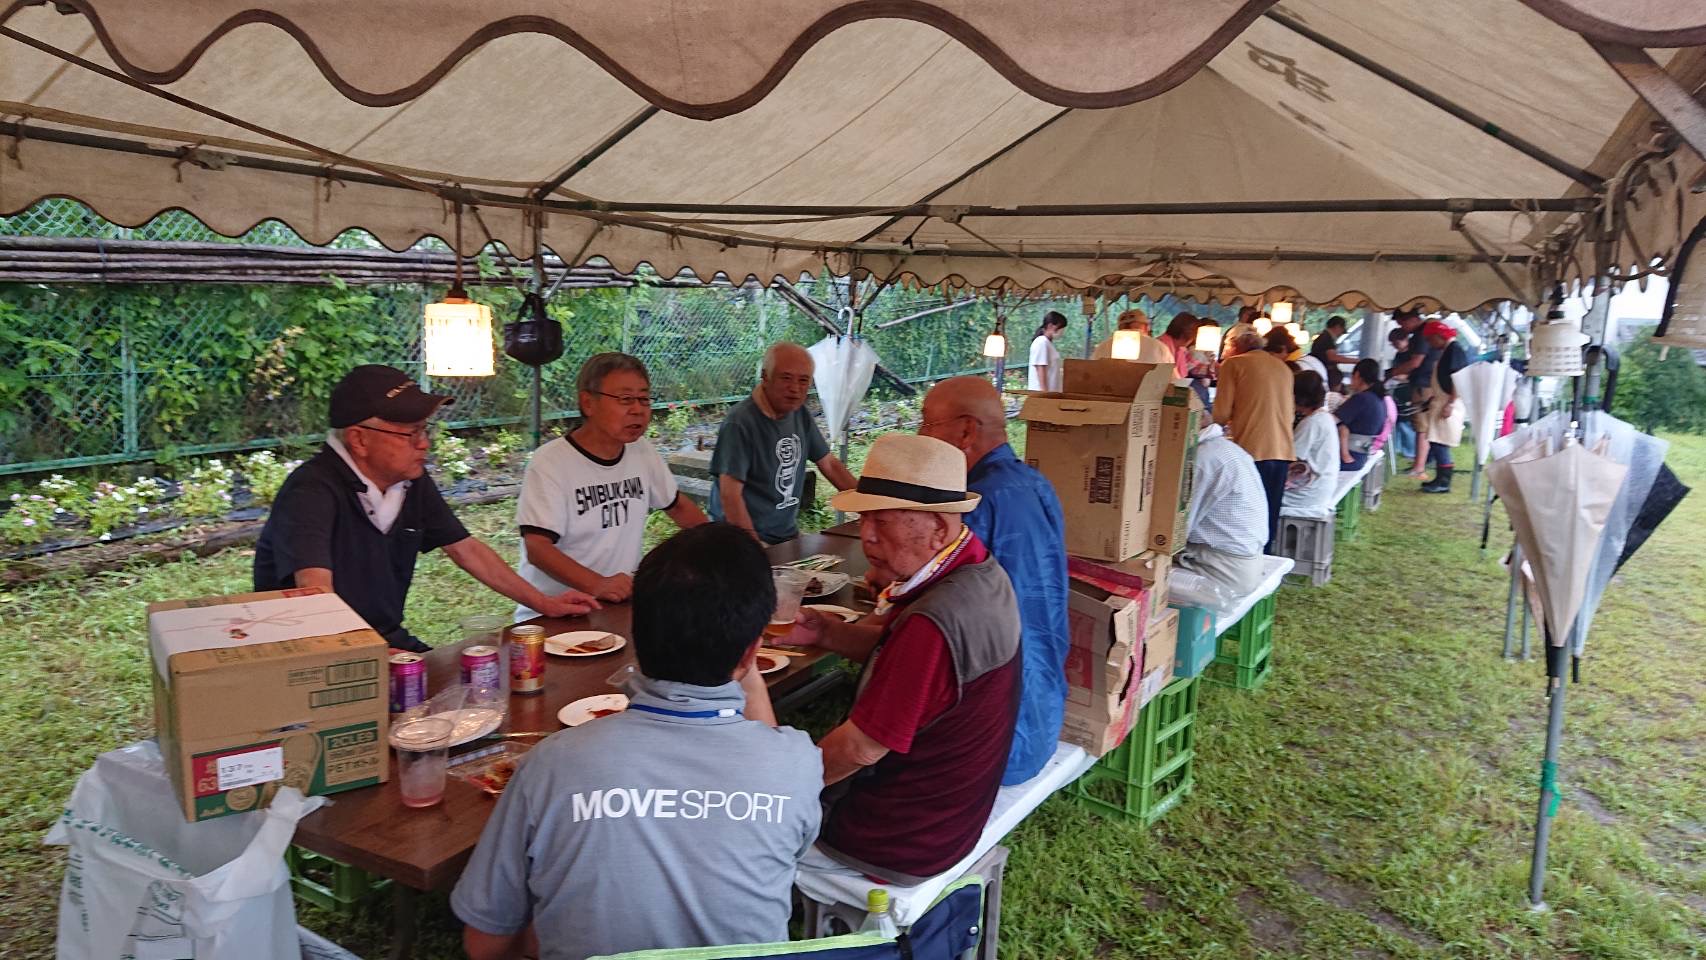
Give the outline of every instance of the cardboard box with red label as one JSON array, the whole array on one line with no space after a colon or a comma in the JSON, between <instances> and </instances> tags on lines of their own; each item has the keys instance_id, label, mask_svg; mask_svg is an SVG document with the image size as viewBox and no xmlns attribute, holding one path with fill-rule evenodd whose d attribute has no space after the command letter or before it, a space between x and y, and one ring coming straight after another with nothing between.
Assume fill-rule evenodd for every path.
<instances>
[{"instance_id":1,"label":"cardboard box with red label","mask_svg":"<svg viewBox=\"0 0 1706 960\"><path fill-rule=\"evenodd\" d=\"M195 821L266 807L281 785L295 786L307 795L327 794L384 782L388 775L388 648L384 640L336 595L319 587L158 603L148 606L157 738L185 817Z\"/></svg>"},{"instance_id":2,"label":"cardboard box with red label","mask_svg":"<svg viewBox=\"0 0 1706 960\"><path fill-rule=\"evenodd\" d=\"M1119 744L1129 732L1139 710L1139 687L1143 669L1142 604L1132 599L1074 579L1069 588L1069 634L1071 642L1065 668L1069 691L1060 739L1083 747L1094 756L1101 756Z\"/></svg>"},{"instance_id":3,"label":"cardboard box with red label","mask_svg":"<svg viewBox=\"0 0 1706 960\"><path fill-rule=\"evenodd\" d=\"M1146 551L1130 559L1118 562L1097 560L1073 556L1068 558L1069 572L1072 576L1090 578L1106 588L1143 591L1147 611L1146 622L1152 622L1165 615L1168 599L1168 581L1172 558L1164 553Z\"/></svg>"}]
</instances>

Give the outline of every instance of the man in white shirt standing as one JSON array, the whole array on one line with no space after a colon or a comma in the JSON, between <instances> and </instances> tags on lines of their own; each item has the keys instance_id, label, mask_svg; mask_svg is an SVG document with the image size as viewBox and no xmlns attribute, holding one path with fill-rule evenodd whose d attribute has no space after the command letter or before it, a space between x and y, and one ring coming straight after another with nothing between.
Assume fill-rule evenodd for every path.
<instances>
[{"instance_id":1,"label":"man in white shirt standing","mask_svg":"<svg viewBox=\"0 0 1706 960\"><path fill-rule=\"evenodd\" d=\"M683 529L708 522L698 505L681 495L666 464L644 435L651 420L652 402L648 370L638 358L612 351L588 358L576 380L583 421L575 430L538 448L528 464L516 510L522 537L521 576L547 592L572 586L607 602L624 602L632 594L632 573L640 563L646 519L651 509L663 510ZM521 604L515 613L518 621L539 615Z\"/></svg>"},{"instance_id":2,"label":"man in white shirt standing","mask_svg":"<svg viewBox=\"0 0 1706 960\"><path fill-rule=\"evenodd\" d=\"M1266 492L1252 456L1225 435L1220 425L1212 424L1201 432L1195 460L1192 497L1188 513L1187 546L1177 559L1178 567L1212 580L1241 596L1253 590L1262 580L1263 549L1268 537Z\"/></svg>"}]
</instances>

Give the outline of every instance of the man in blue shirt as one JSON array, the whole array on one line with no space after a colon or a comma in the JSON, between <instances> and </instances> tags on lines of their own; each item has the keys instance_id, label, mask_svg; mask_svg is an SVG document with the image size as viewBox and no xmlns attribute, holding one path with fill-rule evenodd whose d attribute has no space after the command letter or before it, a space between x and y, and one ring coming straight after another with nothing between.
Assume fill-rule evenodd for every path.
<instances>
[{"instance_id":1,"label":"man in blue shirt","mask_svg":"<svg viewBox=\"0 0 1706 960\"><path fill-rule=\"evenodd\" d=\"M1016 729L1003 784L1017 784L1037 775L1056 749L1067 695L1064 666L1069 647L1067 607L1068 580L1062 507L1052 486L1040 472L1020 461L1007 443L1005 407L992 384L979 376L948 379L930 390L924 401L919 433L948 442L964 452L968 467L968 489L982 495L982 503L963 519L1008 574L1017 596L1022 629L1023 689Z\"/></svg>"}]
</instances>

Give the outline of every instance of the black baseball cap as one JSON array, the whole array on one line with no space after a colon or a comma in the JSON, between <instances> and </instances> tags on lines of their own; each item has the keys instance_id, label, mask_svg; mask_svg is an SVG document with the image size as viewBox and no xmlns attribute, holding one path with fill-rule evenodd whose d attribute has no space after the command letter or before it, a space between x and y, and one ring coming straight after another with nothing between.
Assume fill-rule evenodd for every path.
<instances>
[{"instance_id":1,"label":"black baseball cap","mask_svg":"<svg viewBox=\"0 0 1706 960\"><path fill-rule=\"evenodd\" d=\"M405 372L386 365L371 364L359 366L350 371L332 390L329 407L329 425L333 428L345 428L372 417L400 424L407 424L425 420L441 407L454 403L454 397L426 393Z\"/></svg>"}]
</instances>

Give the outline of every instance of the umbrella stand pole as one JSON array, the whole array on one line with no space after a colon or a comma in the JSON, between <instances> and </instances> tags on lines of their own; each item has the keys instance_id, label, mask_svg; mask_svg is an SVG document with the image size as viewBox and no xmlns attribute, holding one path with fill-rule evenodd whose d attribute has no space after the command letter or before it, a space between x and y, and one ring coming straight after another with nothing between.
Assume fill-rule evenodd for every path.
<instances>
[{"instance_id":1,"label":"umbrella stand pole","mask_svg":"<svg viewBox=\"0 0 1706 960\"><path fill-rule=\"evenodd\" d=\"M1513 545L1511 557L1511 574L1505 619L1503 643L1503 657L1507 660L1513 659L1515 652L1515 627L1516 609L1520 591L1521 552L1519 546Z\"/></svg>"},{"instance_id":2,"label":"umbrella stand pole","mask_svg":"<svg viewBox=\"0 0 1706 960\"><path fill-rule=\"evenodd\" d=\"M1530 910L1541 911L1548 909L1544 899L1545 871L1552 819L1556 812L1560 796L1557 780L1557 760L1563 725L1566 683L1564 674L1569 654L1569 645L1554 646L1547 644L1547 656L1555 662L1557 677L1549 677L1550 693L1549 717L1535 832L1535 839L1529 888Z\"/></svg>"},{"instance_id":3,"label":"umbrella stand pole","mask_svg":"<svg viewBox=\"0 0 1706 960\"><path fill-rule=\"evenodd\" d=\"M1521 660L1526 661L1531 660L1530 631L1530 610L1525 596L1522 601L1521 644Z\"/></svg>"},{"instance_id":4,"label":"umbrella stand pole","mask_svg":"<svg viewBox=\"0 0 1706 960\"><path fill-rule=\"evenodd\" d=\"M1482 471L1481 463L1477 460L1474 464L1472 469L1470 485L1469 497L1472 501L1478 499L1480 490L1481 471Z\"/></svg>"}]
</instances>

